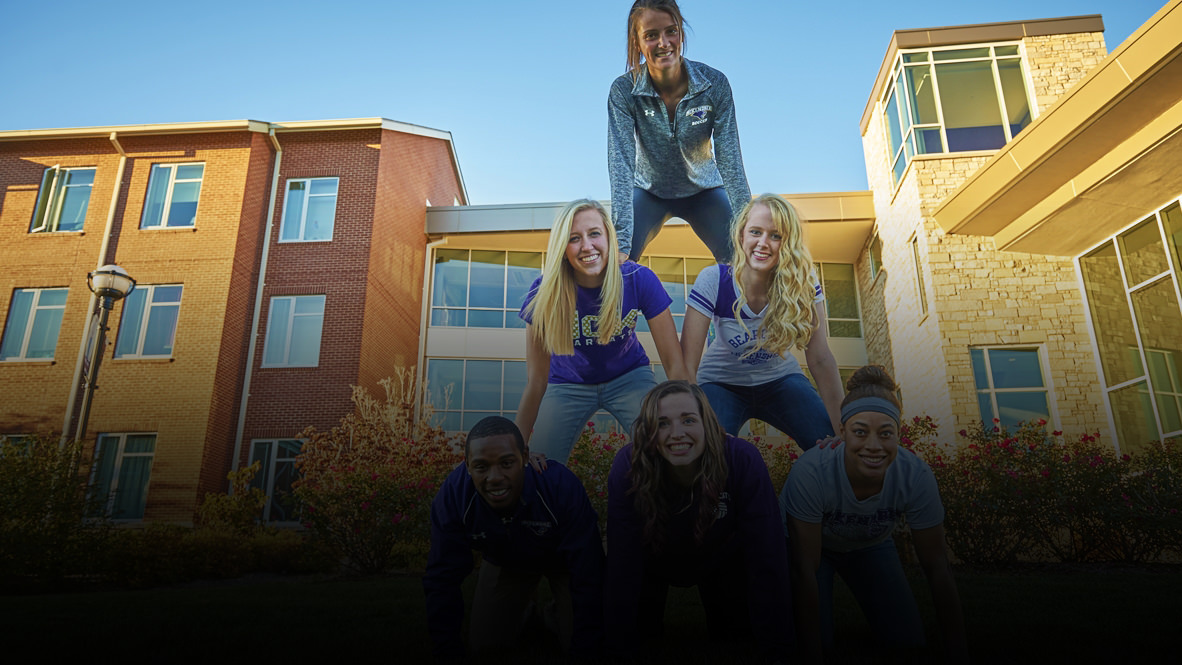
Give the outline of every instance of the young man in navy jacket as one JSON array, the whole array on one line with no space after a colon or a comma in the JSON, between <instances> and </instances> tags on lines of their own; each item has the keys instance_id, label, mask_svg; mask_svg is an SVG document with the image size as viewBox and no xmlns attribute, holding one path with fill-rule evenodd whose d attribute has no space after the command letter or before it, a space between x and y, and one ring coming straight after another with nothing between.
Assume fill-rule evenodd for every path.
<instances>
[{"instance_id":1,"label":"young man in navy jacket","mask_svg":"<svg viewBox=\"0 0 1182 665\"><path fill-rule=\"evenodd\" d=\"M461 635L464 610L461 584L473 567L473 549L483 554L469 621L468 651L475 654L513 644L523 630L531 597L543 576L548 578L556 607L559 638L563 648L577 655L591 655L599 650L602 628L602 581L604 557L597 516L579 479L563 465L550 460L543 471L528 469L528 455L521 432L511 420L494 415L481 420L469 433L465 445L465 461L445 479L431 507L431 546L423 584L426 596L428 628L438 660L461 659L465 653Z\"/></svg>"}]
</instances>

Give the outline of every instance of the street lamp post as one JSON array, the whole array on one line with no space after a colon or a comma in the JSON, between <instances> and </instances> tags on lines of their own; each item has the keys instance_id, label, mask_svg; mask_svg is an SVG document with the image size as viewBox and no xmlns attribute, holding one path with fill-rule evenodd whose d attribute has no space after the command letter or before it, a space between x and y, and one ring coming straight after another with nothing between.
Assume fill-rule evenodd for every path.
<instances>
[{"instance_id":1,"label":"street lamp post","mask_svg":"<svg viewBox=\"0 0 1182 665\"><path fill-rule=\"evenodd\" d=\"M134 290L136 283L123 268L113 264L108 264L88 274L88 287L99 299L100 312L94 343L90 353L89 366L86 376L86 383L79 422L76 431L75 440L80 443L85 435L94 391L97 387L97 377L105 346L108 318L116 300L124 298Z\"/></svg>"}]
</instances>

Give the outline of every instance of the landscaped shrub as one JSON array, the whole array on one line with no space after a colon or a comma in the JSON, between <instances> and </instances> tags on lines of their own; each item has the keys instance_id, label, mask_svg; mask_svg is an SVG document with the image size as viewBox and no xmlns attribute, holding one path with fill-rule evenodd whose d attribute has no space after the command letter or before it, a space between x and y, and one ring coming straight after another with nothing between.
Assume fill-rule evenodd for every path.
<instances>
[{"instance_id":1,"label":"landscaped shrub","mask_svg":"<svg viewBox=\"0 0 1182 665\"><path fill-rule=\"evenodd\" d=\"M579 477L598 516L601 534L606 532L607 507L607 494L609 473L617 452L630 441L622 432L613 431L606 434L597 433L592 422L588 423L573 447L567 463L568 468Z\"/></svg>"},{"instance_id":2,"label":"landscaped shrub","mask_svg":"<svg viewBox=\"0 0 1182 665\"><path fill-rule=\"evenodd\" d=\"M56 435L46 433L13 440L0 439L0 585L11 588L43 588L52 586L65 577L89 572L94 562L93 553L101 549L109 524L92 516L97 514L93 499L88 496L85 473L90 459L79 442L61 443Z\"/></svg>"},{"instance_id":3,"label":"landscaped shrub","mask_svg":"<svg viewBox=\"0 0 1182 665\"><path fill-rule=\"evenodd\" d=\"M302 433L306 440L296 461L301 477L293 484L295 495L300 502L302 522L342 556L353 570L369 574L384 571L392 565L396 543L429 538L429 512L431 503L443 479L463 459L460 444L438 428L430 425L430 410L416 421L413 409L417 396L411 371L400 371L398 379L388 378L380 382L386 392L384 402L373 398L364 388L354 387L352 398L357 411L344 417L339 425L324 433L311 428Z\"/></svg>"},{"instance_id":4,"label":"landscaped shrub","mask_svg":"<svg viewBox=\"0 0 1182 665\"><path fill-rule=\"evenodd\" d=\"M257 460L250 465L228 473L227 478L230 482L230 490L229 494L207 493L197 512L197 524L207 529L222 530L247 536L256 532L260 527L259 521L268 496L260 489L251 485L251 481L261 468L261 461Z\"/></svg>"}]
</instances>

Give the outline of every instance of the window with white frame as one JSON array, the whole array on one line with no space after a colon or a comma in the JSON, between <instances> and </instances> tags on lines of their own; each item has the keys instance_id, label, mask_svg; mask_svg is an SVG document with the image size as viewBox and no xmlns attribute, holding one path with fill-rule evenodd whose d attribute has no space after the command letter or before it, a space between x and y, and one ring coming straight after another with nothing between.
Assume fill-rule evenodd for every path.
<instances>
[{"instance_id":1,"label":"window with white frame","mask_svg":"<svg viewBox=\"0 0 1182 665\"><path fill-rule=\"evenodd\" d=\"M338 191L339 179L335 177L288 179L279 242L289 242L327 241L332 240Z\"/></svg>"},{"instance_id":2,"label":"window with white frame","mask_svg":"<svg viewBox=\"0 0 1182 665\"><path fill-rule=\"evenodd\" d=\"M515 252L459 249L438 249L435 254L430 325L437 326L504 328L524 328L526 323L517 316L532 283L541 273L544 255L539 252Z\"/></svg>"},{"instance_id":3,"label":"window with white frame","mask_svg":"<svg viewBox=\"0 0 1182 665\"><path fill-rule=\"evenodd\" d=\"M204 163L188 163L186 164L156 164L152 166L140 228L144 229L194 226L203 176Z\"/></svg>"},{"instance_id":4,"label":"window with white frame","mask_svg":"<svg viewBox=\"0 0 1182 665\"><path fill-rule=\"evenodd\" d=\"M526 382L526 365L524 361L512 360L479 360L428 358L426 372L427 390L426 397L434 412L434 423L448 431L467 431L484 417L496 414L514 420Z\"/></svg>"},{"instance_id":5,"label":"window with white frame","mask_svg":"<svg viewBox=\"0 0 1182 665\"><path fill-rule=\"evenodd\" d=\"M306 295L302 296L276 296L271 298L269 315L263 355L263 367L314 367L318 365L326 296L322 295Z\"/></svg>"},{"instance_id":6,"label":"window with white frame","mask_svg":"<svg viewBox=\"0 0 1182 665\"><path fill-rule=\"evenodd\" d=\"M1042 420L1051 421L1050 400L1042 353L1038 347L973 347L970 351L981 421L987 429L996 424L1012 430L1018 423Z\"/></svg>"},{"instance_id":7,"label":"window with white frame","mask_svg":"<svg viewBox=\"0 0 1182 665\"><path fill-rule=\"evenodd\" d=\"M90 481L92 496L106 515L114 519L143 519L156 440L156 433L121 433L117 434L101 434L98 439L95 462Z\"/></svg>"},{"instance_id":8,"label":"window with white frame","mask_svg":"<svg viewBox=\"0 0 1182 665\"><path fill-rule=\"evenodd\" d=\"M260 462L260 470L252 480L251 486L264 492L268 498L262 517L264 521L277 522L290 522L298 520L298 510L292 486L297 477L296 458L300 452L303 441L296 439L262 439L251 441L251 463Z\"/></svg>"},{"instance_id":9,"label":"window with white frame","mask_svg":"<svg viewBox=\"0 0 1182 665\"><path fill-rule=\"evenodd\" d=\"M874 280L882 269L882 243L879 235L875 233L871 241L869 248L868 255L871 281Z\"/></svg>"},{"instance_id":10,"label":"window with white frame","mask_svg":"<svg viewBox=\"0 0 1182 665\"><path fill-rule=\"evenodd\" d=\"M643 255L637 262L650 268L659 279L672 300L669 309L672 315L676 329L679 334L682 330L686 307L686 300L689 292L701 271L716 263L713 259L690 258ZM636 331L646 332L650 331L646 318L642 317L637 320ZM714 339L711 333L710 340Z\"/></svg>"},{"instance_id":11,"label":"window with white frame","mask_svg":"<svg viewBox=\"0 0 1182 665\"><path fill-rule=\"evenodd\" d=\"M63 168L56 165L45 170L40 188L36 206L29 232L59 232L82 231L84 224L96 171L94 167L84 168Z\"/></svg>"},{"instance_id":12,"label":"window with white frame","mask_svg":"<svg viewBox=\"0 0 1182 665\"><path fill-rule=\"evenodd\" d=\"M16 457L29 455L32 451L34 443L34 436L26 434L0 434L0 458L7 456L12 456Z\"/></svg>"},{"instance_id":13,"label":"window with white frame","mask_svg":"<svg viewBox=\"0 0 1182 665\"><path fill-rule=\"evenodd\" d=\"M41 289L16 289L13 293L3 337L0 347L0 361L39 360L53 360L66 302L67 288L45 288Z\"/></svg>"},{"instance_id":14,"label":"window with white frame","mask_svg":"<svg viewBox=\"0 0 1182 665\"><path fill-rule=\"evenodd\" d=\"M832 338L862 338L859 302L853 265L841 263L818 263L813 267L820 282L825 299L828 336Z\"/></svg>"},{"instance_id":15,"label":"window with white frame","mask_svg":"<svg viewBox=\"0 0 1182 665\"><path fill-rule=\"evenodd\" d=\"M917 293L921 311L921 315L926 316L928 309L925 286L919 247L919 239L917 235L910 242L915 273Z\"/></svg>"},{"instance_id":16,"label":"window with white frame","mask_svg":"<svg viewBox=\"0 0 1182 665\"><path fill-rule=\"evenodd\" d=\"M1033 111L1019 43L1001 43L900 51L882 97L888 150L894 184L899 182L908 163L917 155L999 149L1033 121Z\"/></svg>"},{"instance_id":17,"label":"window with white frame","mask_svg":"<svg viewBox=\"0 0 1182 665\"><path fill-rule=\"evenodd\" d=\"M114 357L172 357L183 285L137 285L135 289L125 298Z\"/></svg>"}]
</instances>

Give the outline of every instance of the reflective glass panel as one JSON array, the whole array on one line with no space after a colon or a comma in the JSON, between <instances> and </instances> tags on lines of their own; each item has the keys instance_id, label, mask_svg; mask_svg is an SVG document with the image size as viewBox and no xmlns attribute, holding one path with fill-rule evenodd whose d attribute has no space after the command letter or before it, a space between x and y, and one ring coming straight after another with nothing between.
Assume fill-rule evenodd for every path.
<instances>
[{"instance_id":1,"label":"reflective glass panel","mask_svg":"<svg viewBox=\"0 0 1182 665\"><path fill-rule=\"evenodd\" d=\"M1113 243L1108 242L1079 259L1083 280L1106 386L1116 385L1131 380L1143 374L1132 318L1127 300Z\"/></svg>"},{"instance_id":2,"label":"reflective glass panel","mask_svg":"<svg viewBox=\"0 0 1182 665\"><path fill-rule=\"evenodd\" d=\"M1167 257L1155 216L1152 216L1119 236L1117 242L1121 252L1127 282L1130 288L1168 270Z\"/></svg>"},{"instance_id":3,"label":"reflective glass panel","mask_svg":"<svg viewBox=\"0 0 1182 665\"><path fill-rule=\"evenodd\" d=\"M942 113L950 152L997 149L1005 145L1006 139L1001 124L1000 108L991 65L988 61L936 65L936 74L939 87Z\"/></svg>"}]
</instances>

